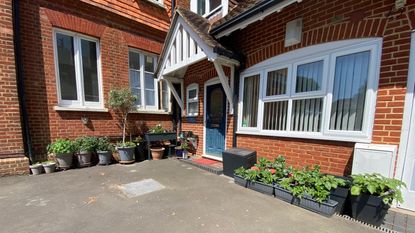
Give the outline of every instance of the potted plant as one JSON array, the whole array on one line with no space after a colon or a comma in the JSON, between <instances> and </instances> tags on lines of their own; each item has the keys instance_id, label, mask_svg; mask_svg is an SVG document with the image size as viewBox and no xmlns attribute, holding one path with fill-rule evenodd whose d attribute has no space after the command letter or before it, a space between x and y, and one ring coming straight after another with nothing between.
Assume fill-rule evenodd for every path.
<instances>
[{"instance_id":1,"label":"potted plant","mask_svg":"<svg viewBox=\"0 0 415 233\"><path fill-rule=\"evenodd\" d=\"M44 161L46 162L42 162L43 170L44 168L45 173L47 173L47 174L55 172L56 168L56 162L54 161Z\"/></svg>"},{"instance_id":2,"label":"potted plant","mask_svg":"<svg viewBox=\"0 0 415 233\"><path fill-rule=\"evenodd\" d=\"M98 156L99 161L98 164L101 165L108 165L111 163L112 157L112 151L114 150L114 146L110 143L108 137L101 137L97 139L96 151Z\"/></svg>"},{"instance_id":3,"label":"potted plant","mask_svg":"<svg viewBox=\"0 0 415 233\"><path fill-rule=\"evenodd\" d=\"M75 144L76 152L75 156L76 155L79 167L86 167L91 165L91 158L92 152L94 152L97 142L97 137L84 136L76 138L74 144Z\"/></svg>"},{"instance_id":4,"label":"potted plant","mask_svg":"<svg viewBox=\"0 0 415 233\"><path fill-rule=\"evenodd\" d=\"M158 160L162 159L164 154L165 148L163 147L163 143L166 139L163 134L167 132L162 126L161 124L157 124L157 125L150 129L147 135L152 135L147 137L152 138L148 141L152 142L150 150L151 150L151 155L153 160Z\"/></svg>"},{"instance_id":5,"label":"potted plant","mask_svg":"<svg viewBox=\"0 0 415 233\"><path fill-rule=\"evenodd\" d=\"M401 204L403 201L401 190L402 187L406 187L406 184L399 180L383 177L382 175L374 173L375 174L366 174L352 175L351 197L350 200L351 201L352 217L359 220L379 227L383 222L385 216L389 208L391 203L395 200Z\"/></svg>"},{"instance_id":6,"label":"potted plant","mask_svg":"<svg viewBox=\"0 0 415 233\"><path fill-rule=\"evenodd\" d=\"M330 199L338 202L338 204L335 210L335 213L342 214L349 214L350 210L349 209L351 208L347 208L345 207L349 207L348 202L349 195L351 183L351 178L347 177L339 176L335 176L336 178L343 179L344 181L344 185L343 183L338 185L337 188L331 190L329 198Z\"/></svg>"},{"instance_id":7,"label":"potted plant","mask_svg":"<svg viewBox=\"0 0 415 233\"><path fill-rule=\"evenodd\" d=\"M41 163L37 162L38 163L35 163L29 166L33 175L38 175L43 173L43 167Z\"/></svg>"},{"instance_id":8,"label":"potted plant","mask_svg":"<svg viewBox=\"0 0 415 233\"><path fill-rule=\"evenodd\" d=\"M111 109L113 109L119 117L122 130L122 142L117 144L117 148L116 148L119 153L120 157L120 163L131 163L135 162L134 151L136 145L132 142L126 142L125 137L126 139L126 129L128 121L128 116L129 112L133 109L135 101L138 100L136 96L132 94L131 90L127 88L122 89L114 89L110 91L108 103Z\"/></svg>"},{"instance_id":9,"label":"potted plant","mask_svg":"<svg viewBox=\"0 0 415 233\"><path fill-rule=\"evenodd\" d=\"M133 142L137 145L136 148L136 161L143 161L145 160L146 150L146 143L144 139L140 136L137 136Z\"/></svg>"},{"instance_id":10,"label":"potted plant","mask_svg":"<svg viewBox=\"0 0 415 233\"><path fill-rule=\"evenodd\" d=\"M75 153L75 148L74 144L71 140L65 139L57 139L56 141L48 146L48 152L56 154L55 155L55 157L57 161L59 168L63 169L67 169L71 167L72 166L73 156L74 151Z\"/></svg>"},{"instance_id":11,"label":"potted plant","mask_svg":"<svg viewBox=\"0 0 415 233\"><path fill-rule=\"evenodd\" d=\"M183 140L185 141L182 141L180 148L182 151L182 158L184 159L188 159L188 155L190 148L189 142L187 140Z\"/></svg>"},{"instance_id":12,"label":"potted plant","mask_svg":"<svg viewBox=\"0 0 415 233\"><path fill-rule=\"evenodd\" d=\"M289 177L282 179L278 186L275 186L275 195L280 198L293 204L320 214L327 216L333 215L338 204L338 202L329 199L331 191L340 185L344 185L344 180L328 175L324 175L320 173L320 168L316 165L311 171L307 166L301 170L296 170Z\"/></svg>"}]
</instances>

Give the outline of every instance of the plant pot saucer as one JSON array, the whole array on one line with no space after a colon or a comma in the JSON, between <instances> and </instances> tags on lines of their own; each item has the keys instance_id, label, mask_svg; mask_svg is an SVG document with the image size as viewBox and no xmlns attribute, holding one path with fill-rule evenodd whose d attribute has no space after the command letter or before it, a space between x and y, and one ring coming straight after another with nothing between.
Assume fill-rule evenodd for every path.
<instances>
[{"instance_id":1,"label":"plant pot saucer","mask_svg":"<svg viewBox=\"0 0 415 233\"><path fill-rule=\"evenodd\" d=\"M120 160L119 163L122 164L130 164L135 162L135 160Z\"/></svg>"}]
</instances>

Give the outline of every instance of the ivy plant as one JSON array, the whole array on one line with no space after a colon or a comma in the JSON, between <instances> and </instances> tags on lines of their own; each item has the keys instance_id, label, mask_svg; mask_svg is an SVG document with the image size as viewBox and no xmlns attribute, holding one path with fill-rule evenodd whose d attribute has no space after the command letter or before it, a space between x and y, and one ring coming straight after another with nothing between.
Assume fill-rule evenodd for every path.
<instances>
[{"instance_id":1,"label":"ivy plant","mask_svg":"<svg viewBox=\"0 0 415 233\"><path fill-rule=\"evenodd\" d=\"M74 144L71 140L67 139L57 139L55 142L49 145L48 145L47 149L49 153L60 154L74 153L75 152L75 148Z\"/></svg>"},{"instance_id":2,"label":"ivy plant","mask_svg":"<svg viewBox=\"0 0 415 233\"><path fill-rule=\"evenodd\" d=\"M371 195L381 197L385 204L391 204L395 200L400 203L402 203L403 199L401 191L401 188L406 187L405 183L399 180L385 177L376 173L371 174L366 174L352 175L353 180L352 181L351 191L351 195L357 196L362 194L362 193Z\"/></svg>"}]
</instances>

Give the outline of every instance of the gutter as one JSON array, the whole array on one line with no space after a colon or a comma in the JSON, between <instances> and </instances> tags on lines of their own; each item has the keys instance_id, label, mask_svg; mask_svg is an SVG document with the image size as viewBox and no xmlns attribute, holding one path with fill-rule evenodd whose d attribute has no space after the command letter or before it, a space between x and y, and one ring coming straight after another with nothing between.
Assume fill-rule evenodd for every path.
<instances>
[{"instance_id":1,"label":"gutter","mask_svg":"<svg viewBox=\"0 0 415 233\"><path fill-rule=\"evenodd\" d=\"M24 86L23 67L21 59L20 29L19 0L13 0L12 3L13 30L14 49L15 55L16 73L17 81L18 95L20 107L21 119L21 123L23 127L23 138L24 146L30 161L33 164L34 160L32 149L32 143L30 133L28 117L26 104L25 99Z\"/></svg>"},{"instance_id":2,"label":"gutter","mask_svg":"<svg viewBox=\"0 0 415 233\"><path fill-rule=\"evenodd\" d=\"M287 0L263 0L263 1L249 9L239 14L227 21L211 29L210 33L216 37L221 37L220 35L218 36L218 34L234 26L243 22L243 21L248 19L258 14L262 14L266 10L279 4ZM295 1L292 2L301 2L303 0L295 0ZM287 5L289 5L292 3L288 2ZM282 6L283 9L286 6ZM264 17L268 15L263 16Z\"/></svg>"}]
</instances>

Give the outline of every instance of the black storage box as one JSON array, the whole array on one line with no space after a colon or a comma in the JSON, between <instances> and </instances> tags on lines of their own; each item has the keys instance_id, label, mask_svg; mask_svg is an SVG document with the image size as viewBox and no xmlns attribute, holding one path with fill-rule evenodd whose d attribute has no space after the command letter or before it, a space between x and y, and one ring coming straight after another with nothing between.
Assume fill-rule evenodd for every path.
<instances>
[{"instance_id":1,"label":"black storage box","mask_svg":"<svg viewBox=\"0 0 415 233\"><path fill-rule=\"evenodd\" d=\"M256 151L249 150L240 148L232 148L227 150L222 153L223 157L223 174L233 178L234 174L234 170L240 167L249 168L253 166L256 162Z\"/></svg>"}]
</instances>

